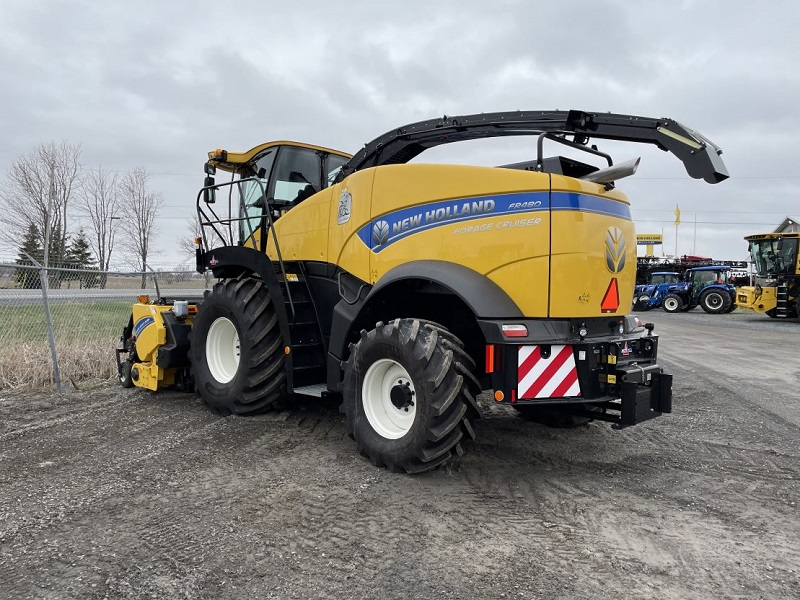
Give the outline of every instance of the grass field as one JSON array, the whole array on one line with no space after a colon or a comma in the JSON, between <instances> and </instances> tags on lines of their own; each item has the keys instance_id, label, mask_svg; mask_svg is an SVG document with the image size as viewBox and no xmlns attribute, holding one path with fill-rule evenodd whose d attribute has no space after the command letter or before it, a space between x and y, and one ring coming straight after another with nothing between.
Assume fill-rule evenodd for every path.
<instances>
[{"instance_id":1,"label":"grass field","mask_svg":"<svg viewBox=\"0 0 800 600\"><path fill-rule=\"evenodd\" d=\"M78 336L84 340L102 340L115 333L118 337L122 328L127 322L131 309L131 302L98 301L60 304L51 304L51 312L55 336L57 341L70 337L74 338ZM47 332L45 314L42 304L41 305L0 306L0 344L5 345L29 342L47 342Z\"/></svg>"},{"instance_id":2,"label":"grass field","mask_svg":"<svg viewBox=\"0 0 800 600\"><path fill-rule=\"evenodd\" d=\"M54 334L62 381L71 381L77 385L88 380L104 380L116 376L115 349L118 345L122 330L127 323L131 309L131 302L91 302L56 304L51 305ZM44 310L41 305L17 305L13 306L0 306L0 388L40 387L50 385L53 379L49 344Z\"/></svg>"}]
</instances>

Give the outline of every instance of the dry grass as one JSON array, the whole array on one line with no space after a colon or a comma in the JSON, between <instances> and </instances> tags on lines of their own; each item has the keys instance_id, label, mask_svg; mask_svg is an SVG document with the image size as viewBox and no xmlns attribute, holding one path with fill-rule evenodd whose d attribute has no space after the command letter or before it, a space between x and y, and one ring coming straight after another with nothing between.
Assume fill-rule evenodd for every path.
<instances>
[{"instance_id":1,"label":"dry grass","mask_svg":"<svg viewBox=\"0 0 800 600\"><path fill-rule=\"evenodd\" d=\"M57 344L59 366L62 382L70 381L77 385L82 385L87 382L108 380L116 377L116 364L114 356L117 341L111 339L103 341L76 342ZM50 387L54 385L53 372L49 347L45 344L25 342L14 346L0 348L0 389L9 389Z\"/></svg>"},{"instance_id":2,"label":"dry grass","mask_svg":"<svg viewBox=\"0 0 800 600\"><path fill-rule=\"evenodd\" d=\"M54 305L52 312L59 369L62 382L71 382L77 386L93 381L107 380L116 376L115 350L119 342L120 334L130 315L130 303L108 302ZM14 389L52 387L54 382L50 350L42 305L24 306L0 306L0 389Z\"/></svg>"}]
</instances>

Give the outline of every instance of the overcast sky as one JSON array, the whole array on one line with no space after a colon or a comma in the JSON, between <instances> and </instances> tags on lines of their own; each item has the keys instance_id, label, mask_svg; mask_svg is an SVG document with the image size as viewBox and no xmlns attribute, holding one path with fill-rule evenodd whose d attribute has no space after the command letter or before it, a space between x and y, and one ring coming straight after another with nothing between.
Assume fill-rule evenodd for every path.
<instances>
[{"instance_id":1,"label":"overcast sky","mask_svg":"<svg viewBox=\"0 0 800 600\"><path fill-rule=\"evenodd\" d=\"M273 139L294 139L354 152L377 136L400 125L437 116L522 109L575 109L675 118L719 144L732 179L714 186L689 178L679 160L650 146L600 143L619 162L641 155L640 172L618 184L630 197L638 233L665 233L664 252L675 253L674 208L679 204L682 215L677 242L678 255L693 253L737 261L746 258L745 234L771 230L787 216L800 218L800 158L794 120L800 103L800 4L795 1L534 1L274 2L262 1L218 2L143 0L132 2L0 0L0 178L4 179L14 159L46 141L81 143L83 168L102 167L123 172L140 165L152 172L151 187L165 197L152 265L169 268L183 261L175 237L185 235L208 150L219 147L240 151ZM480 164L495 151L476 150L463 158ZM16 258L14 248L0 248L0 261ZM534 147L529 150L506 161L532 159Z\"/></svg>"}]
</instances>

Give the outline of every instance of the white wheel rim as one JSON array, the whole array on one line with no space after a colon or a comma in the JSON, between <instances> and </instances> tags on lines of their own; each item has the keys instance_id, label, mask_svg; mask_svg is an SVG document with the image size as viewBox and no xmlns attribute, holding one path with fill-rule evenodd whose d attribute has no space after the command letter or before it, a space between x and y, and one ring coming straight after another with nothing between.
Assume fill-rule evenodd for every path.
<instances>
[{"instance_id":1,"label":"white wheel rim","mask_svg":"<svg viewBox=\"0 0 800 600\"><path fill-rule=\"evenodd\" d=\"M398 439L404 436L411 428L414 422L416 413L416 397L414 384L405 368L395 361L390 359L381 359L372 364L365 374L362 385L362 402L365 414L369 423L378 434L387 439ZM398 385L407 387L413 399L413 404L403 407L397 407L391 400L391 390Z\"/></svg>"},{"instance_id":2,"label":"white wheel rim","mask_svg":"<svg viewBox=\"0 0 800 600\"><path fill-rule=\"evenodd\" d=\"M665 301L665 305L669 310L673 310L677 308L677 301L674 301L676 300L670 298Z\"/></svg>"},{"instance_id":3,"label":"white wheel rim","mask_svg":"<svg viewBox=\"0 0 800 600\"><path fill-rule=\"evenodd\" d=\"M233 379L237 372L240 360L240 344L238 332L233 322L226 318L222 317L215 320L209 329L206 342L206 356L207 364L212 376L220 383L227 383Z\"/></svg>"}]
</instances>

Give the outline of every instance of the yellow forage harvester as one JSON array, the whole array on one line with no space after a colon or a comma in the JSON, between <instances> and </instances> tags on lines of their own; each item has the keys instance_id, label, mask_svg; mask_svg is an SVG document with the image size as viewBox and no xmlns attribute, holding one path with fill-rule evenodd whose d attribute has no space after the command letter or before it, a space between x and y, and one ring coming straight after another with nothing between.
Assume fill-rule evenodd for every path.
<instances>
[{"instance_id":1,"label":"yellow forage harvester","mask_svg":"<svg viewBox=\"0 0 800 600\"><path fill-rule=\"evenodd\" d=\"M719 148L697 132L673 120L579 111L521 111L436 118L395 128L351 154L324 147L288 141L267 142L243 153L219 149L210 152L196 206L202 230L196 250L197 269L218 279L193 316L177 317L166 303L137 303L117 353L122 383L152 389L175 383L192 386L208 406L223 414L251 414L284 406L296 394L324 396L341 403L347 432L373 464L408 473L429 470L460 455L479 415L476 396L484 390L525 418L561 427L596 419L624 428L671 411L671 378L657 362L658 339L650 325L629 314L636 275L636 239L629 201L616 182L635 173L640 159L617 163L594 144L605 139L652 144L679 157L690 176L715 184L728 177ZM514 137L526 141L518 162L493 167L424 163L419 156L437 146L497 137ZM543 147L565 149L570 156L545 155Z\"/></svg>"}]
</instances>

